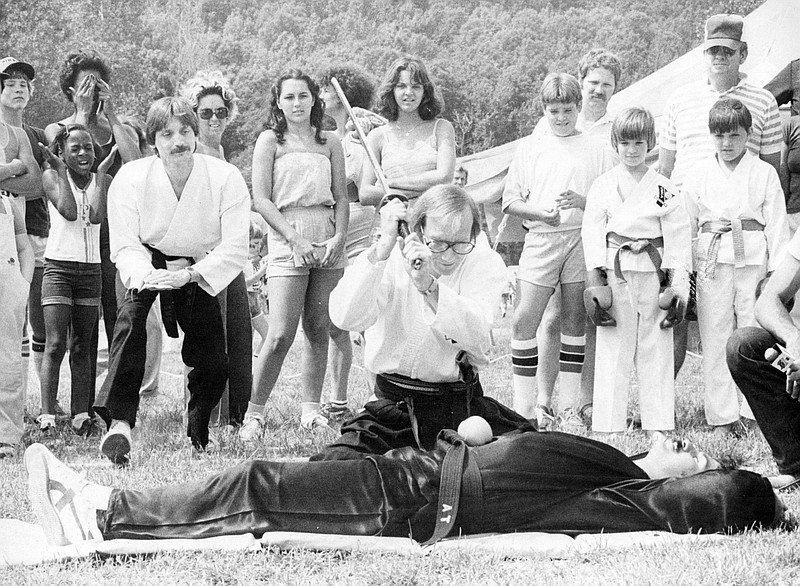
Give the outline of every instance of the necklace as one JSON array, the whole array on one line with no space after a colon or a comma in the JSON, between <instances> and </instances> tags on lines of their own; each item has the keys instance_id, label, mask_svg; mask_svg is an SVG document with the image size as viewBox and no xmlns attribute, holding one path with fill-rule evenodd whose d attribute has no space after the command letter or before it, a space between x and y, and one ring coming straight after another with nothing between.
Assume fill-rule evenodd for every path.
<instances>
[{"instance_id":1,"label":"necklace","mask_svg":"<svg viewBox=\"0 0 800 586\"><path fill-rule=\"evenodd\" d=\"M414 125L408 130L407 131L403 129L400 125L396 123L396 128L397 126L398 131L404 134L404 137L408 137L412 132L422 125L425 121L423 120Z\"/></svg>"}]
</instances>

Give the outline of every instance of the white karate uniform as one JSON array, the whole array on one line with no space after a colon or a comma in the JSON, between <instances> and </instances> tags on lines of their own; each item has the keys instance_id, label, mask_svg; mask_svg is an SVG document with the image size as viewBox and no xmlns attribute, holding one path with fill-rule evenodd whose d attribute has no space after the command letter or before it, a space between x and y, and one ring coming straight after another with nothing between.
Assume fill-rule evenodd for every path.
<instances>
[{"instance_id":1,"label":"white karate uniform","mask_svg":"<svg viewBox=\"0 0 800 586\"><path fill-rule=\"evenodd\" d=\"M194 165L180 198L176 197L161 160L156 155L124 164L109 187L108 201L111 253L123 283L129 289L140 289L146 275L152 271L151 252L142 244L147 244L169 256L189 257L195 260L193 268L200 276L199 286L210 295L216 296L242 271L247 259L249 247L250 205L249 191L238 169L224 161L204 155L194 154ZM188 263L168 263L168 268L177 270Z\"/></svg>"},{"instance_id":2,"label":"white karate uniform","mask_svg":"<svg viewBox=\"0 0 800 586\"><path fill-rule=\"evenodd\" d=\"M710 425L724 425L738 420L740 415L754 418L744 399L740 410L736 387L727 366L725 352L727 340L736 328L757 325L754 314L755 292L758 283L768 271L772 271L778 266L789 242L789 234L784 195L774 168L747 151L732 173L718 163L716 156L708 157L687 174L684 189L696 241L694 255L697 274L697 301L698 323L702 343L706 418ZM706 277L707 255L713 234L701 231L704 223L745 219L754 220L764 226L763 231L742 230L738 267L733 231L721 235L713 279Z\"/></svg>"},{"instance_id":3,"label":"white karate uniform","mask_svg":"<svg viewBox=\"0 0 800 586\"><path fill-rule=\"evenodd\" d=\"M371 264L366 250L347 269L330 297L330 314L332 322L345 331L365 331L365 364L368 371L378 373L393 373L428 382L455 382L461 377L455 358L462 350L466 351L470 363L477 371L489 364L488 351L491 345L490 331L500 310L500 299L507 282L507 269L500 256L490 248L485 235L481 233L477 239L475 248L453 274L439 277L439 294L437 311L433 311L413 284L404 267L406 261L396 246L387 260Z\"/></svg>"},{"instance_id":4,"label":"white karate uniform","mask_svg":"<svg viewBox=\"0 0 800 586\"><path fill-rule=\"evenodd\" d=\"M605 268L612 291L613 303L610 312L617 322L616 327L598 327L595 362L593 430L601 432L625 431L631 370L636 368L639 389L642 427L651 430L668 430L674 428L673 333L671 329L661 329L659 324L667 312L657 307L660 284L656 267L647 252L636 254L626 249L620 253L620 267L626 283L619 282L613 271L618 247L607 242L607 235L612 232L629 239L648 239L663 238L663 247L657 247L661 257L660 270L672 269L679 275L685 275L691 266L691 238L689 217L680 194L668 179L650 169L641 180L636 189L623 200L620 194L620 179L627 171L620 165L596 179L589 192L582 227L582 236L587 269ZM685 279L679 279L675 285L686 290Z\"/></svg>"}]
</instances>

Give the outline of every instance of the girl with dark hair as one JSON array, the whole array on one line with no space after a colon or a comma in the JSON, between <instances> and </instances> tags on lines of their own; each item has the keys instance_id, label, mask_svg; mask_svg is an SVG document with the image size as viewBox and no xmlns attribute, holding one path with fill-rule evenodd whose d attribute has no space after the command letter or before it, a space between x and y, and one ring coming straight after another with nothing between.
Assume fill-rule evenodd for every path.
<instances>
[{"instance_id":1,"label":"girl with dark hair","mask_svg":"<svg viewBox=\"0 0 800 586\"><path fill-rule=\"evenodd\" d=\"M388 124L369 134L368 143L377 157L390 188L400 192L410 199L417 198L431 186L451 183L455 167L455 138L453 126L449 121L439 118L444 106L421 60L413 57L402 57L392 64L379 91L378 113L389 120ZM362 204L376 205L385 194L372 168L365 166L359 195Z\"/></svg>"},{"instance_id":2,"label":"girl with dark hair","mask_svg":"<svg viewBox=\"0 0 800 586\"><path fill-rule=\"evenodd\" d=\"M93 172L96 160L93 140L89 130L84 125L70 124L62 127L54 139L49 150L45 149L48 169L43 173L43 184L50 208L51 227L45 254L42 297L46 334L46 343L41 374L42 413L38 418L41 431L50 432L54 430L60 366L67 348L68 331L70 336L71 404L72 426L76 433L87 435L92 427L90 408L93 401L92 390L91 345L98 318L101 290L100 224L106 217L106 195L110 180L104 171L114 157L109 157L101 164L97 173Z\"/></svg>"},{"instance_id":3,"label":"girl with dark hair","mask_svg":"<svg viewBox=\"0 0 800 586\"><path fill-rule=\"evenodd\" d=\"M301 314L306 343L302 361L302 402L301 425L308 430L327 424L319 403L327 364L328 336L330 325L328 302L330 292L340 279L346 261L343 253L349 213L345 181L344 158L340 141L334 134L322 130L324 111L317 84L308 76L296 69L280 78L273 87L268 128L258 136L253 156L252 183L255 210L262 214L269 226L268 284L270 299L270 322L268 335L255 367L253 390L239 437L247 442L256 439L264 427L265 404L276 382L285 357L294 340Z\"/></svg>"}]
</instances>

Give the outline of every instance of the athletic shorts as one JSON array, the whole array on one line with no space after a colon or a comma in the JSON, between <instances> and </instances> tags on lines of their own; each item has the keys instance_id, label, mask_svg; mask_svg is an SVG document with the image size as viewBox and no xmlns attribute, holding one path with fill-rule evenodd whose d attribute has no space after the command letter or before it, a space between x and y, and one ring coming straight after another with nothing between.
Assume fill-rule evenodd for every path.
<instances>
[{"instance_id":1,"label":"athletic shorts","mask_svg":"<svg viewBox=\"0 0 800 586\"><path fill-rule=\"evenodd\" d=\"M519 263L518 279L535 285L552 288L559 284L567 284L585 282L586 270L580 229L572 230L546 233L528 232L525 237L524 246Z\"/></svg>"},{"instance_id":2,"label":"athletic shorts","mask_svg":"<svg viewBox=\"0 0 800 586\"><path fill-rule=\"evenodd\" d=\"M71 306L77 305L99 307L102 287L101 263L87 263L46 259L43 276L41 302L43 306L59 304Z\"/></svg>"},{"instance_id":3,"label":"athletic shorts","mask_svg":"<svg viewBox=\"0 0 800 586\"><path fill-rule=\"evenodd\" d=\"M314 243L319 243L332 237L335 232L334 208L325 206L313 206L311 207L289 208L281 212L284 218L301 236ZM310 274L310 269L319 267L302 266L296 262L290 245L282 236L273 229L269 229L268 250L268 262L267 277L288 276L305 276ZM335 269L343 269L346 265L346 255L343 254L337 266L327 267L320 270ZM324 247L316 250L320 261L324 254Z\"/></svg>"}]
</instances>

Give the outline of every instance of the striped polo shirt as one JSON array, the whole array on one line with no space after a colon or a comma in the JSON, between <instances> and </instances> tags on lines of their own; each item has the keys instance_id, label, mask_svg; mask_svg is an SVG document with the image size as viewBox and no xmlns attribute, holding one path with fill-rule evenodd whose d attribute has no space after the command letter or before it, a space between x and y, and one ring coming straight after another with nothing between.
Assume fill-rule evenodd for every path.
<instances>
[{"instance_id":1,"label":"striped polo shirt","mask_svg":"<svg viewBox=\"0 0 800 586\"><path fill-rule=\"evenodd\" d=\"M756 155L774 154L781 152L782 130L776 101L770 92L747 83L743 75L738 84L724 92L718 92L705 80L688 84L677 89L670 97L664 112L663 125L659 139L659 146L676 152L675 166L671 178L676 185L680 186L689 168L714 154L715 150L708 126L709 109L721 98L734 98L740 100L750 111L752 118L751 132L747 145L749 151Z\"/></svg>"}]
</instances>

